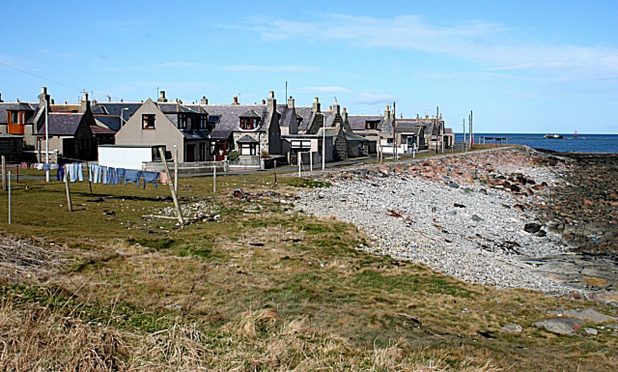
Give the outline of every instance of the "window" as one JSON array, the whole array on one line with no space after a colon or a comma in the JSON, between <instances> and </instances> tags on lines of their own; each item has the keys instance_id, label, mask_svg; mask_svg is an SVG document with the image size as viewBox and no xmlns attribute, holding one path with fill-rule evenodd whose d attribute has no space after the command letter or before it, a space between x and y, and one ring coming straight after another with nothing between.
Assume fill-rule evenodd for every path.
<instances>
[{"instance_id":1,"label":"window","mask_svg":"<svg viewBox=\"0 0 618 372\"><path fill-rule=\"evenodd\" d=\"M379 121L366 121L366 129L373 129L373 130L377 129L377 128Z\"/></svg>"},{"instance_id":2,"label":"window","mask_svg":"<svg viewBox=\"0 0 618 372\"><path fill-rule=\"evenodd\" d=\"M257 143L253 143L249 144L240 144L240 155L256 155L257 153Z\"/></svg>"},{"instance_id":3,"label":"window","mask_svg":"<svg viewBox=\"0 0 618 372\"><path fill-rule=\"evenodd\" d=\"M155 125L156 115L154 114L142 114L142 125L143 129L155 129Z\"/></svg>"},{"instance_id":4,"label":"window","mask_svg":"<svg viewBox=\"0 0 618 372\"><path fill-rule=\"evenodd\" d=\"M14 124L20 124L21 112L17 111L11 111L11 123Z\"/></svg>"},{"instance_id":5,"label":"window","mask_svg":"<svg viewBox=\"0 0 618 372\"><path fill-rule=\"evenodd\" d=\"M179 114L178 124L178 128L182 129L186 129L187 127L188 120L188 116L185 114Z\"/></svg>"},{"instance_id":6,"label":"window","mask_svg":"<svg viewBox=\"0 0 618 372\"><path fill-rule=\"evenodd\" d=\"M201 129L205 129L207 128L208 120L208 116L205 114L200 114L200 123L199 128Z\"/></svg>"},{"instance_id":7,"label":"window","mask_svg":"<svg viewBox=\"0 0 618 372\"><path fill-rule=\"evenodd\" d=\"M252 130L256 128L258 123L258 119L256 118L249 118L245 117L240 119L240 128L244 130Z\"/></svg>"}]
</instances>

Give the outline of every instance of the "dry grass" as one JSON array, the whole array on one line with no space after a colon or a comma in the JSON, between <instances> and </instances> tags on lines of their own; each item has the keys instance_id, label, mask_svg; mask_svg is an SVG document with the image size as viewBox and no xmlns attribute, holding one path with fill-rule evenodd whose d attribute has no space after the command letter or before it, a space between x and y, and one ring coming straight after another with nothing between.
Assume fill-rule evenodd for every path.
<instances>
[{"instance_id":1,"label":"dry grass","mask_svg":"<svg viewBox=\"0 0 618 372\"><path fill-rule=\"evenodd\" d=\"M24 370L48 369L195 370L203 369L230 370L458 370L595 369L611 369L618 361L616 335L602 331L597 338L554 338L531 327L532 322L545 317L548 309L594 306L607 313L615 311L598 305L549 297L531 291L494 289L460 282L422 267L360 253L354 249L366 239L354 227L329 219L316 219L294 213L278 196L254 195L273 191L271 175L221 178L218 182L219 195L212 195L209 179L185 179L181 184L183 201L206 200L216 205L222 215L218 221L196 223L179 230L172 222L150 220L140 217L169 205L164 189L136 190L129 188L96 185L94 196L87 194L85 185L74 186L77 211L71 214L59 207L63 197L61 185L32 184L29 190L15 188L16 210L24 210L36 200L43 200L39 209L14 218L14 226L2 225L3 232L35 237L39 240L19 240L5 234L0 249L5 270L0 307L0 368ZM280 177L276 192L289 195L298 187L314 185ZM519 337L500 333L500 327L506 323L519 323L526 329ZM235 187L255 193L252 198L240 199L230 196ZM496 338L482 337L479 332L488 332ZM88 201L103 196L104 202Z\"/></svg>"}]
</instances>

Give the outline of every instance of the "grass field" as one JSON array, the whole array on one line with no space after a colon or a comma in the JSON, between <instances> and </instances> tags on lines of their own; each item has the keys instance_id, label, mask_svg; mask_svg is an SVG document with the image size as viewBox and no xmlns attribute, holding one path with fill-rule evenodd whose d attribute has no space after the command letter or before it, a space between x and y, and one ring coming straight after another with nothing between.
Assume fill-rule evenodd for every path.
<instances>
[{"instance_id":1,"label":"grass field","mask_svg":"<svg viewBox=\"0 0 618 372\"><path fill-rule=\"evenodd\" d=\"M368 242L360 230L332 219L316 219L295 211L290 203L296 190L329 185L280 175L275 186L273 173L238 177L218 177L217 194L213 194L211 178L180 179L181 204L198 203L208 205L209 218L180 228L173 219L143 218L172 206L167 186L151 187L93 185L92 195L86 183L72 184L74 212L67 212L64 185L33 180L13 184L13 224L7 225L7 193L0 197L3 263L0 267L0 368L23 370L43 369L246 370L332 369L385 370L610 370L618 364L616 332L601 332L595 337L553 335L530 326L533 322L546 317L548 309L593 307L610 314L616 310L592 303L556 298L525 290L503 290L467 284L419 266L359 252L354 248ZM506 322L523 325L524 332L514 336L499 331ZM234 189L242 189L246 198L232 197Z\"/></svg>"}]
</instances>

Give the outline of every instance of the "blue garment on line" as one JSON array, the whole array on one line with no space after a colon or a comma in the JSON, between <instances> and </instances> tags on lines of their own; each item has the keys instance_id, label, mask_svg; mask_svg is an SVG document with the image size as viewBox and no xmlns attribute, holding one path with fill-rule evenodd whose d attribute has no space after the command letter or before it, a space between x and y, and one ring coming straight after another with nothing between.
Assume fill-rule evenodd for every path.
<instances>
[{"instance_id":1,"label":"blue garment on line","mask_svg":"<svg viewBox=\"0 0 618 372\"><path fill-rule=\"evenodd\" d=\"M127 171L123 168L116 168L116 172L118 180L118 183L124 182L125 175L125 171Z\"/></svg>"},{"instance_id":2,"label":"blue garment on line","mask_svg":"<svg viewBox=\"0 0 618 372\"><path fill-rule=\"evenodd\" d=\"M145 171L143 172L144 184L144 188L146 187L146 183L152 183L156 189L158 186L157 181L159 177L159 173L157 172L151 172Z\"/></svg>"},{"instance_id":3,"label":"blue garment on line","mask_svg":"<svg viewBox=\"0 0 618 372\"><path fill-rule=\"evenodd\" d=\"M63 165L59 165L57 170L57 174L56 175L57 181L63 181L64 179L65 174L65 170Z\"/></svg>"},{"instance_id":4,"label":"blue garment on line","mask_svg":"<svg viewBox=\"0 0 618 372\"><path fill-rule=\"evenodd\" d=\"M139 188L139 183L142 176L142 171L140 170L131 170L127 169L126 171L125 169L124 181L125 185L130 182L131 183L135 183Z\"/></svg>"}]
</instances>

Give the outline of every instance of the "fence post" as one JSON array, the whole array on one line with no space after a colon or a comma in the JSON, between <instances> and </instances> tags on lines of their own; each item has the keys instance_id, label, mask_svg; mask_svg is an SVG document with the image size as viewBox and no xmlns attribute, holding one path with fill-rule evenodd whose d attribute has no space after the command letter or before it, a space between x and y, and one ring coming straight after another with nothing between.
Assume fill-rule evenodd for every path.
<instances>
[{"instance_id":1,"label":"fence post","mask_svg":"<svg viewBox=\"0 0 618 372\"><path fill-rule=\"evenodd\" d=\"M9 170L8 175L8 224L10 225L12 222L11 216L12 214L12 203L11 192L12 194L11 185L11 173Z\"/></svg>"},{"instance_id":2,"label":"fence post","mask_svg":"<svg viewBox=\"0 0 618 372\"><path fill-rule=\"evenodd\" d=\"M6 179L6 160L4 155L2 155L1 158L1 163L2 181L2 185L3 191L6 191L7 190Z\"/></svg>"},{"instance_id":3,"label":"fence post","mask_svg":"<svg viewBox=\"0 0 618 372\"><path fill-rule=\"evenodd\" d=\"M184 221L182 216L181 211L177 197L176 190L176 185L172 182L168 182L168 183L174 204L177 213L177 217L181 225L184 225ZM162 147L159 147L158 150L166 173L169 175L169 170L165 156L165 153Z\"/></svg>"}]
</instances>

